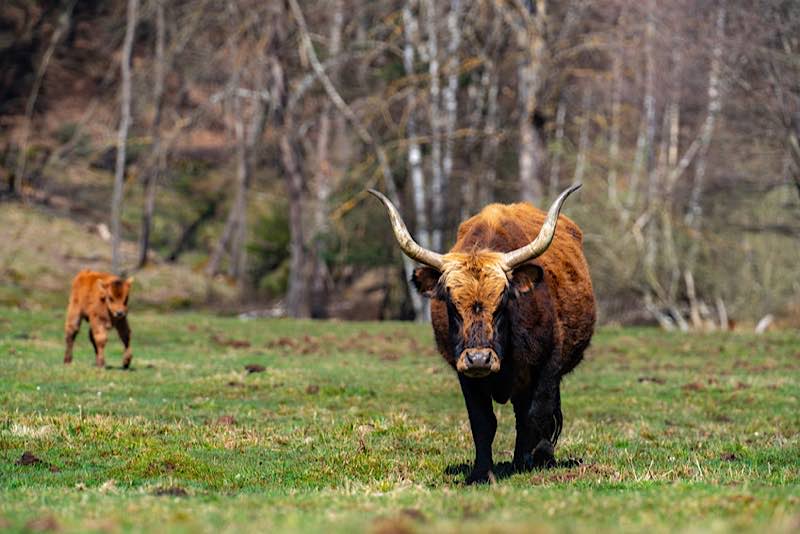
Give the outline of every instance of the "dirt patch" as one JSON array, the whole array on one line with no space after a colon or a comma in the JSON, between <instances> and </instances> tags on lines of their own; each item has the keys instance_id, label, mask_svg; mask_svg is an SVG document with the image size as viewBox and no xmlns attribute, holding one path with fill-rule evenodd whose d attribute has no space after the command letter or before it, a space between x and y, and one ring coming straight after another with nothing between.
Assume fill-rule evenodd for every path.
<instances>
[{"instance_id":1,"label":"dirt patch","mask_svg":"<svg viewBox=\"0 0 800 534\"><path fill-rule=\"evenodd\" d=\"M244 383L243 383L239 381L230 381L226 384L230 387L244 387Z\"/></svg>"},{"instance_id":2,"label":"dirt patch","mask_svg":"<svg viewBox=\"0 0 800 534\"><path fill-rule=\"evenodd\" d=\"M214 334L209 338L216 344L222 346L230 347L236 349L247 348L251 347L251 342L244 340L239 340L231 338L225 338L218 334Z\"/></svg>"},{"instance_id":3,"label":"dirt patch","mask_svg":"<svg viewBox=\"0 0 800 534\"><path fill-rule=\"evenodd\" d=\"M311 395L316 394L319 392L319 386L315 384L311 384L309 385L308 385L305 391L306 393Z\"/></svg>"},{"instance_id":4,"label":"dirt patch","mask_svg":"<svg viewBox=\"0 0 800 534\"><path fill-rule=\"evenodd\" d=\"M411 520L404 515L400 515L395 517L380 517L374 520L370 532L373 534L411 534L415 532Z\"/></svg>"},{"instance_id":5,"label":"dirt patch","mask_svg":"<svg viewBox=\"0 0 800 534\"><path fill-rule=\"evenodd\" d=\"M35 532L54 532L60 530L60 526L56 519L52 515L48 515L33 519L27 522L24 527L25 530Z\"/></svg>"},{"instance_id":6,"label":"dirt patch","mask_svg":"<svg viewBox=\"0 0 800 534\"><path fill-rule=\"evenodd\" d=\"M219 417L216 421L216 425L227 426L231 426L236 425L236 420L234 416L230 415L224 415Z\"/></svg>"},{"instance_id":7,"label":"dirt patch","mask_svg":"<svg viewBox=\"0 0 800 534\"><path fill-rule=\"evenodd\" d=\"M345 338L340 338L330 334L315 337L306 335L295 338L281 337L266 343L266 347L270 349L290 352L294 354L309 355L325 355L332 352L355 352L377 357L385 361L395 361L405 354L417 354L434 357L437 353L428 345L423 346L417 340L397 332L379 333L373 334L363 331Z\"/></svg>"},{"instance_id":8,"label":"dirt patch","mask_svg":"<svg viewBox=\"0 0 800 534\"><path fill-rule=\"evenodd\" d=\"M25 451L22 455L20 459L15 462L18 465L28 466L31 465L43 464L44 462L29 451Z\"/></svg>"},{"instance_id":9,"label":"dirt patch","mask_svg":"<svg viewBox=\"0 0 800 534\"><path fill-rule=\"evenodd\" d=\"M27 466L33 466L40 465L48 468L51 472L55 473L61 471L58 467L47 462L42 460L29 451L25 451L22 455L15 463L16 465Z\"/></svg>"},{"instance_id":10,"label":"dirt patch","mask_svg":"<svg viewBox=\"0 0 800 534\"><path fill-rule=\"evenodd\" d=\"M155 489L151 495L158 496L188 497L188 493L187 490L179 486L170 486L166 487L159 487Z\"/></svg>"},{"instance_id":11,"label":"dirt patch","mask_svg":"<svg viewBox=\"0 0 800 534\"><path fill-rule=\"evenodd\" d=\"M701 391L705 389L705 385L702 382L697 381L689 383L682 386L682 390L689 392L690 391Z\"/></svg>"},{"instance_id":12,"label":"dirt patch","mask_svg":"<svg viewBox=\"0 0 800 534\"><path fill-rule=\"evenodd\" d=\"M245 366L245 370L249 373L258 373L263 372L266 370L265 366L257 364L248 364L246 365Z\"/></svg>"},{"instance_id":13,"label":"dirt patch","mask_svg":"<svg viewBox=\"0 0 800 534\"><path fill-rule=\"evenodd\" d=\"M401 515L410 519L417 522L426 522L427 520L426 516L419 510L414 508L405 508L400 511Z\"/></svg>"},{"instance_id":14,"label":"dirt patch","mask_svg":"<svg viewBox=\"0 0 800 534\"><path fill-rule=\"evenodd\" d=\"M720 456L720 460L731 462L736 461L740 458L737 457L735 453L727 453Z\"/></svg>"},{"instance_id":15,"label":"dirt patch","mask_svg":"<svg viewBox=\"0 0 800 534\"><path fill-rule=\"evenodd\" d=\"M636 379L640 383L646 383L665 384L666 380L660 377L650 376L643 376Z\"/></svg>"}]
</instances>

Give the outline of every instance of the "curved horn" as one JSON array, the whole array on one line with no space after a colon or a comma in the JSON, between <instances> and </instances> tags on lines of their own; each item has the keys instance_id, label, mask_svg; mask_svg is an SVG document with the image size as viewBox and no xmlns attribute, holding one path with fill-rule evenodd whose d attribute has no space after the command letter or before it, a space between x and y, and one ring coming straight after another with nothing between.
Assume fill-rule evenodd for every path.
<instances>
[{"instance_id":1,"label":"curved horn","mask_svg":"<svg viewBox=\"0 0 800 534\"><path fill-rule=\"evenodd\" d=\"M401 249L408 257L414 260L437 269L441 270L443 266L443 257L442 255L422 247L413 240L400 214L397 209L387 197L380 192L373 189L368 189L369 192L383 202L387 209L394 234Z\"/></svg>"},{"instance_id":2,"label":"curved horn","mask_svg":"<svg viewBox=\"0 0 800 534\"><path fill-rule=\"evenodd\" d=\"M537 236L532 242L525 246L504 254L504 268L507 272L510 271L524 262L537 257L544 253L550 245L554 237L559 214L562 206L567 197L572 193L581 187L581 184L575 184L560 194L548 210L547 216Z\"/></svg>"}]
</instances>

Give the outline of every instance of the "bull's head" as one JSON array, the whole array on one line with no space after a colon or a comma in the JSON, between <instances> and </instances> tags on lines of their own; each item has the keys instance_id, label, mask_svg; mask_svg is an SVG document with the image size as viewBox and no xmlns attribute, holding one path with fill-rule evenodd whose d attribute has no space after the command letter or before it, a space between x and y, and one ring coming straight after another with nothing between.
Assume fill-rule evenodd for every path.
<instances>
[{"instance_id":1,"label":"bull's head","mask_svg":"<svg viewBox=\"0 0 800 534\"><path fill-rule=\"evenodd\" d=\"M425 265L415 270L412 280L422 295L439 300L446 304L453 353L456 358L456 370L468 376L482 377L499 371L509 336L508 301L532 290L544 275L541 267L529 262L545 252L553 240L559 214L564 201L573 192L579 188L580 183L564 191L552 204L537 237L527 245L509 252L482 250L442 254L423 248L413 240L396 207L380 191L368 190L383 202L387 208L394 233L402 251L410 258Z\"/></svg>"},{"instance_id":2,"label":"bull's head","mask_svg":"<svg viewBox=\"0 0 800 534\"><path fill-rule=\"evenodd\" d=\"M134 279L131 277L124 280L118 278L108 281L102 279L97 281L101 302L105 304L111 318L116 320L124 318L127 314L128 308L128 301L130 289Z\"/></svg>"}]
</instances>

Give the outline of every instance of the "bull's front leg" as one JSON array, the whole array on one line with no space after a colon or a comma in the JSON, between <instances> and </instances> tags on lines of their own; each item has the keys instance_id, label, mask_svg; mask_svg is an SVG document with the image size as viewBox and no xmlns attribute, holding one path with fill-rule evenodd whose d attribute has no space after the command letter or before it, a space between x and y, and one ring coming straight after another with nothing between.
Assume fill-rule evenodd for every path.
<instances>
[{"instance_id":1,"label":"bull's front leg","mask_svg":"<svg viewBox=\"0 0 800 534\"><path fill-rule=\"evenodd\" d=\"M531 426L534 447L531 460L534 467L551 467L556 466L554 450L562 429L563 420L560 397L560 375L544 373L538 381L535 388L531 405L528 415Z\"/></svg>"},{"instance_id":2,"label":"bull's front leg","mask_svg":"<svg viewBox=\"0 0 800 534\"><path fill-rule=\"evenodd\" d=\"M513 467L516 471L523 471L528 470L533 467L533 462L531 453L536 444L534 440L537 436L530 418L529 414L532 404L532 391L526 391L525 393L511 399L514 410L515 417L516 437L512 463Z\"/></svg>"},{"instance_id":3,"label":"bull's front leg","mask_svg":"<svg viewBox=\"0 0 800 534\"><path fill-rule=\"evenodd\" d=\"M490 474L493 467L492 452L492 443L496 432L497 422L493 411L491 395L487 388L481 383L481 379L472 379L459 374L459 380L467 409L475 450L475 461L472 471L466 480L467 484L481 483L489 481Z\"/></svg>"}]
</instances>

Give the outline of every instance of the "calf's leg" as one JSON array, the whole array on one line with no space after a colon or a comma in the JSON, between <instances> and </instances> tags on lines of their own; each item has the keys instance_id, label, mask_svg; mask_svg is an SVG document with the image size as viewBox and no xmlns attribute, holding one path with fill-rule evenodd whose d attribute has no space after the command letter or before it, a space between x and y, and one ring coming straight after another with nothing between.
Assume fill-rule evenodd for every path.
<instances>
[{"instance_id":1,"label":"calf's leg","mask_svg":"<svg viewBox=\"0 0 800 534\"><path fill-rule=\"evenodd\" d=\"M73 357L73 348L75 339L79 331L82 319L79 312L75 311L68 309L65 325L65 337L66 347L64 357L64 364L71 364Z\"/></svg>"},{"instance_id":2,"label":"calf's leg","mask_svg":"<svg viewBox=\"0 0 800 534\"><path fill-rule=\"evenodd\" d=\"M122 366L125 370L129 368L132 358L132 353L130 345L131 333L132 333L126 318L124 318L115 323L115 327L125 348Z\"/></svg>"},{"instance_id":3,"label":"calf's leg","mask_svg":"<svg viewBox=\"0 0 800 534\"><path fill-rule=\"evenodd\" d=\"M491 396L486 386L479 381L482 379L472 379L459 374L459 380L468 413L472 435L475 447L475 462L471 473L465 481L469 484L488 482L493 465L492 454L492 443L496 433L497 423L493 410Z\"/></svg>"},{"instance_id":4,"label":"calf's leg","mask_svg":"<svg viewBox=\"0 0 800 534\"><path fill-rule=\"evenodd\" d=\"M104 351L107 340L107 331L104 325L98 320L90 320L90 339L95 349L96 359L96 367L105 367L105 356Z\"/></svg>"}]
</instances>

